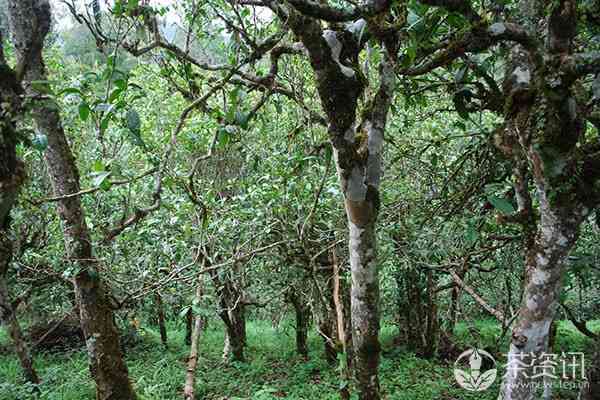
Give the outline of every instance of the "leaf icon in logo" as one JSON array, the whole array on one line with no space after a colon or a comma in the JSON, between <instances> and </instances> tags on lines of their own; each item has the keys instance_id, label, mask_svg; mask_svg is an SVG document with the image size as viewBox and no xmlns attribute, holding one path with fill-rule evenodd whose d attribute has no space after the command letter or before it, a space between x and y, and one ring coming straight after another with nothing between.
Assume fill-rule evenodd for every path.
<instances>
[{"instance_id":1,"label":"leaf icon in logo","mask_svg":"<svg viewBox=\"0 0 600 400\"><path fill-rule=\"evenodd\" d=\"M475 389L473 385L472 378L470 374L469 373L459 369L454 369L454 374L455 378L459 385L467 390L474 391Z\"/></svg>"},{"instance_id":2,"label":"leaf icon in logo","mask_svg":"<svg viewBox=\"0 0 600 400\"><path fill-rule=\"evenodd\" d=\"M487 351L476 349L471 349L462 353L455 362L454 376L458 384L463 388L469 391L482 391L488 389L493 383L497 376L497 370L495 369L488 370L482 373L480 371L483 357L495 363L494 359ZM464 360L469 362L470 369L465 371L459 367L459 363Z\"/></svg>"},{"instance_id":3,"label":"leaf icon in logo","mask_svg":"<svg viewBox=\"0 0 600 400\"><path fill-rule=\"evenodd\" d=\"M477 385L478 390L484 390L488 388L492 385L495 380L497 375L497 371L496 369L492 369L485 372L480 376L478 380Z\"/></svg>"}]
</instances>

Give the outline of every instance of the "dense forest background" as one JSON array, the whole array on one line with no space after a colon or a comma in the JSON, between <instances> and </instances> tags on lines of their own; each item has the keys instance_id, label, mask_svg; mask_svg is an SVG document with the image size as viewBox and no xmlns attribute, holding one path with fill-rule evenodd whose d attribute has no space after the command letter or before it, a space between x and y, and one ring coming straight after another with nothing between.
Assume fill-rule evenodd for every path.
<instances>
[{"instance_id":1,"label":"dense forest background","mask_svg":"<svg viewBox=\"0 0 600 400\"><path fill-rule=\"evenodd\" d=\"M343 1L281 0L84 1L2 0L0 6L1 179L0 314L0 399L276 399L600 399L600 250L598 104L600 97L600 3L593 1ZM498 376L491 388L480 392L458 386L453 371L457 358L468 349L480 348L495 358ZM526 386L544 354L585 354L583 368L557 386ZM507 365L525 354L523 372L511 372Z\"/></svg>"}]
</instances>

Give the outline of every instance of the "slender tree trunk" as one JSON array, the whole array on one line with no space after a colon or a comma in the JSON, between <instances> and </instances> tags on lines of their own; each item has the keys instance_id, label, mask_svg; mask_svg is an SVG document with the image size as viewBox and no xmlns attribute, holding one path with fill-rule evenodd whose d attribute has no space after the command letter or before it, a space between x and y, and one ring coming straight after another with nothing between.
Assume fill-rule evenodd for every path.
<instances>
[{"instance_id":1,"label":"slender tree trunk","mask_svg":"<svg viewBox=\"0 0 600 400\"><path fill-rule=\"evenodd\" d=\"M427 271L427 316L425 336L425 345L423 353L423 357L430 359L434 357L437 349L438 337L438 329L439 325L438 322L437 305L435 291L435 287L433 279L433 271Z\"/></svg>"},{"instance_id":2,"label":"slender tree trunk","mask_svg":"<svg viewBox=\"0 0 600 400\"><path fill-rule=\"evenodd\" d=\"M347 40L343 28L323 30L320 21L289 10L287 23L306 49L317 81L317 87L322 106L327 116L329 137L332 145L339 180L344 199L349 231L349 254L352 280L351 293L352 338L354 351L354 369L360 400L376 400L380 399L378 371L380 350L379 337L379 281L377 260L376 225L380 202L379 189L382 172L382 154L387 116L392 100L395 84L394 60L398 51L399 37L382 26L376 17L368 21L370 31L374 33L381 46L381 55L379 67L379 86L365 108L361 122L357 121L357 105L364 92L364 84L359 73L358 56L360 49L353 40ZM390 3L380 2L382 16ZM340 55L346 51L344 65L340 60Z\"/></svg>"},{"instance_id":3,"label":"slender tree trunk","mask_svg":"<svg viewBox=\"0 0 600 400\"><path fill-rule=\"evenodd\" d=\"M15 74L7 65L1 44L0 46L0 322L4 323L12 340L26 380L35 384L39 383L39 379L33 365L33 361L28 347L23 337L9 293L7 282L7 276L13 253L13 242L10 237L11 211L16 201L20 188L26 177L25 169L22 161L18 159L16 151L17 135L15 120L21 111L20 95L22 91ZM0 44L3 40L0 32Z\"/></svg>"},{"instance_id":4,"label":"slender tree trunk","mask_svg":"<svg viewBox=\"0 0 600 400\"><path fill-rule=\"evenodd\" d=\"M309 321L309 308L307 302L302 299L296 292L296 289L293 289L287 294L287 298L294 308L295 314L296 350L298 354L306 358L308 357L308 348L307 341Z\"/></svg>"},{"instance_id":5,"label":"slender tree trunk","mask_svg":"<svg viewBox=\"0 0 600 400\"><path fill-rule=\"evenodd\" d=\"M16 317L15 311L12 306L6 282L6 274L1 271L4 268L0 264L0 320L6 327L13 344L26 380L34 384L40 383L37 373L33 365L33 360L28 346L23 337L19 322ZM5 252L6 248L6 243L0 243L0 257L4 259L0 263L4 263ZM0 235L4 235L4 232L0 232Z\"/></svg>"},{"instance_id":6,"label":"slender tree trunk","mask_svg":"<svg viewBox=\"0 0 600 400\"><path fill-rule=\"evenodd\" d=\"M136 398L128 376L128 370L122 356L119 336L115 323L106 288L101 280L95 264L90 236L79 197L68 197L58 202L58 211L63 223L63 231L69 260L78 270L74 280L76 297L80 310L80 320L90 360L90 371L96 383L96 395L98 400L127 400ZM48 0L9 0L9 9L13 37L19 60L26 60L28 66L26 80L29 84L28 92L32 95L39 94L31 86L32 81L43 82L48 81L42 55L43 41L50 28L51 15ZM38 130L48 137L48 146L45 152L45 158L55 195L63 196L80 191L79 173L72 153L65 136L56 104L51 100L37 101L32 113Z\"/></svg>"},{"instance_id":7,"label":"slender tree trunk","mask_svg":"<svg viewBox=\"0 0 600 400\"><path fill-rule=\"evenodd\" d=\"M165 324L165 319L164 308L161 294L157 291L155 294L155 303L157 315L159 329L160 333L161 341L165 348L168 348L168 339L167 330Z\"/></svg>"},{"instance_id":8,"label":"slender tree trunk","mask_svg":"<svg viewBox=\"0 0 600 400\"><path fill-rule=\"evenodd\" d=\"M196 315L194 318L194 322L191 337L191 341L190 354L188 358L185 383L184 388L184 400L195 400L195 375L198 359L198 349L199 339L203 326L203 319L202 315ZM202 298L203 292L203 278L200 277L197 284L195 299L196 298L195 304L199 304Z\"/></svg>"},{"instance_id":9,"label":"slender tree trunk","mask_svg":"<svg viewBox=\"0 0 600 400\"><path fill-rule=\"evenodd\" d=\"M186 329L185 344L189 346L192 342L192 334L194 321L192 309L190 308L189 308L186 313Z\"/></svg>"},{"instance_id":10,"label":"slender tree trunk","mask_svg":"<svg viewBox=\"0 0 600 400\"><path fill-rule=\"evenodd\" d=\"M344 307L341 293L342 287L340 275L340 267L335 248L332 251L333 285L333 300L335 307L337 339L340 344L342 353L346 359L339 367L340 371L340 377L341 381L339 393L342 400L346 400L350 399L350 392L349 387L351 378L350 367L350 355L348 354L348 350L346 334L346 327L344 315Z\"/></svg>"},{"instance_id":11,"label":"slender tree trunk","mask_svg":"<svg viewBox=\"0 0 600 400\"><path fill-rule=\"evenodd\" d=\"M314 294L315 298L315 306L313 311L319 333L323 341L324 356L329 365L334 365L337 363L337 358L338 354L341 350L341 346L338 346L337 320L334 295L334 276L333 265L330 261L329 256L324 259L317 260L319 274L313 274L315 286ZM320 284L323 283L323 288Z\"/></svg>"},{"instance_id":12,"label":"slender tree trunk","mask_svg":"<svg viewBox=\"0 0 600 400\"><path fill-rule=\"evenodd\" d=\"M241 362L245 361L244 352L246 341L245 305L243 301L243 293L233 284L231 276L226 276L222 279L215 271L210 271L210 275L217 294L220 309L218 313L225 325L225 336L223 354L223 359L227 361L232 360Z\"/></svg>"}]
</instances>

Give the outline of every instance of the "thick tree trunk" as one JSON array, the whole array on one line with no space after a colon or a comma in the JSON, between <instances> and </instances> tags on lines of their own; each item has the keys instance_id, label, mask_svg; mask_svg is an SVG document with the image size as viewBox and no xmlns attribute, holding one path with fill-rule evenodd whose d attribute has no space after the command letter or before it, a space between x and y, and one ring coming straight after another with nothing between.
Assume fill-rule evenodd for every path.
<instances>
[{"instance_id":1,"label":"thick tree trunk","mask_svg":"<svg viewBox=\"0 0 600 400\"><path fill-rule=\"evenodd\" d=\"M0 322L4 323L12 340L26 380L35 384L39 383L39 379L33 366L33 362L30 352L22 334L9 293L7 282L7 275L13 252L13 243L10 237L10 226L11 222L10 213L16 201L21 186L26 177L23 163L18 159L16 151L17 135L15 123L16 114L21 112L21 104L20 100L21 88L14 73L7 65L1 44L0 47ZM4 40L0 32L0 43Z\"/></svg>"},{"instance_id":2,"label":"thick tree trunk","mask_svg":"<svg viewBox=\"0 0 600 400\"><path fill-rule=\"evenodd\" d=\"M194 318L194 322L191 337L191 341L190 354L188 358L184 390L184 400L195 400L195 375L198 359L198 349L199 339L203 326L203 319L202 315L196 315ZM195 296L196 300L195 303L199 305L203 294L203 279L201 276L198 281Z\"/></svg>"},{"instance_id":3,"label":"thick tree trunk","mask_svg":"<svg viewBox=\"0 0 600 400\"><path fill-rule=\"evenodd\" d=\"M118 332L115 323L107 291L102 282L94 263L91 240L85 220L84 212L78 196L61 199L58 204L58 210L63 223L63 231L69 260L78 270L74 280L75 292L80 311L80 320L90 360L90 371L96 383L96 395L98 400L127 400L136 398L129 380L127 367L123 360ZM38 94L31 86L32 81L47 82L47 76L42 55L43 41L49 29L51 20L49 3L44 0L9 0L9 9L14 40L18 58L27 62L28 69L25 77L30 86L27 91L33 95ZM52 100L36 102L32 112L38 130L48 137L48 146L45 152L45 159L55 195L64 196L80 191L79 173L71 150L67 142L56 105Z\"/></svg>"},{"instance_id":4,"label":"thick tree trunk","mask_svg":"<svg viewBox=\"0 0 600 400\"><path fill-rule=\"evenodd\" d=\"M244 349L246 342L246 335L245 312L243 305L238 304L236 308L226 311L227 316L226 318L222 318L225 324L226 330L226 334L223 353L223 359L242 362L245 360L244 353Z\"/></svg>"},{"instance_id":5,"label":"thick tree trunk","mask_svg":"<svg viewBox=\"0 0 600 400\"><path fill-rule=\"evenodd\" d=\"M379 285L376 261L375 217L373 213L376 208L374 204L365 203L367 214L373 215L361 221L357 224L349 217L350 233L350 260L353 282L351 290L351 298L354 356L355 362L354 369L358 382L360 393L360 398L365 400L374 399L379 399L379 380L377 372L379 363L380 346L378 337L379 329ZM347 205L347 211L350 216L356 209L353 204Z\"/></svg>"},{"instance_id":6,"label":"thick tree trunk","mask_svg":"<svg viewBox=\"0 0 600 400\"><path fill-rule=\"evenodd\" d=\"M541 383L532 381L530 377L535 375L534 369L539 363L541 354L548 353L551 334L551 327L560 293L567 255L576 240L578 227L584 215L580 214L564 220L564 209L560 213L550 210L545 194L541 190L541 222L533 246L527 249L526 260L526 277L524 295L517 322L512 332L512 338L508 356L506 373L499 398L505 400L533 400L536 396L536 385L541 388Z\"/></svg>"},{"instance_id":7,"label":"thick tree trunk","mask_svg":"<svg viewBox=\"0 0 600 400\"><path fill-rule=\"evenodd\" d=\"M155 303L158 322L159 329L160 333L161 341L165 348L168 348L168 340L167 331L165 323L165 319L164 308L161 294L157 291L155 294Z\"/></svg>"}]
</instances>

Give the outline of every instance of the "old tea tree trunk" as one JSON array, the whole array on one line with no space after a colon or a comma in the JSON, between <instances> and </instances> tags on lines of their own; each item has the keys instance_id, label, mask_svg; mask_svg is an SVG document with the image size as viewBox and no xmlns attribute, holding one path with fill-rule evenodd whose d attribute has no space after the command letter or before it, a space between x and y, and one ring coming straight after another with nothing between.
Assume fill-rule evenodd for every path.
<instances>
[{"instance_id":1,"label":"old tea tree trunk","mask_svg":"<svg viewBox=\"0 0 600 400\"><path fill-rule=\"evenodd\" d=\"M86 344L90 361L90 371L96 383L96 396L98 400L127 400L136 398L128 376L128 371L121 352L119 334L115 325L107 291L94 264L91 240L85 220L84 213L79 197L73 196L63 198L58 205L58 211L63 223L63 229L68 257L78 271L74 278L75 293L80 312L80 321L86 340ZM51 17L48 0L9 0L9 11L14 42L18 58L25 61L29 67L24 79L30 83L28 90L29 94L36 95L35 90L31 86L32 81L48 81L42 55L43 41L49 29ZM54 191L56 196L63 196L80 192L79 173L65 135L56 105L50 100L41 101L34 107L33 115L38 131L48 137L48 144L45 159Z\"/></svg>"},{"instance_id":2,"label":"old tea tree trunk","mask_svg":"<svg viewBox=\"0 0 600 400\"><path fill-rule=\"evenodd\" d=\"M15 120L20 110L20 99L21 89L16 75L6 63L2 47L2 37L0 33L0 322L6 325L9 334L12 340L26 380L34 384L39 383L39 379L33 365L31 354L25 341L10 298L7 282L7 275L12 256L13 243L10 234L10 213L16 201L20 187L25 179L25 169L23 163L18 159L16 151L17 135Z\"/></svg>"},{"instance_id":3,"label":"old tea tree trunk","mask_svg":"<svg viewBox=\"0 0 600 400\"><path fill-rule=\"evenodd\" d=\"M548 353L551 328L562 287L568 253L576 243L580 225L598 203L598 178L600 174L600 149L597 143L585 142L585 108L573 89L577 80L586 74L599 72L598 58L573 55L573 39L576 33L576 2L559 1L552 4L547 22L547 36L543 40L529 40L529 63L525 62L517 69L520 82L532 86L528 96L514 96L515 102L511 107L517 114L517 127L518 141L526 157L536 189L536 194L539 205L539 217L535 222L533 239L525 244L525 278L523 298L518 319L513 329L507 364L507 372L504 378L499 400L531 400L539 398L543 382L531 379L540 369L543 355ZM529 110L530 115L518 116L519 110Z\"/></svg>"},{"instance_id":4,"label":"old tea tree trunk","mask_svg":"<svg viewBox=\"0 0 600 400\"><path fill-rule=\"evenodd\" d=\"M352 281L351 290L351 314L354 369L359 398L365 400L376 400L380 398L378 371L380 353L379 332L380 323L379 302L379 286L376 238L376 224L379 208L379 190L381 174L383 138L387 115L392 99L395 82L392 62L396 51L388 46L380 46L382 55L379 70L379 87L362 112L362 121L357 123L358 100L364 92L365 80L358 64L358 55L363 45L353 29L357 24L349 24L341 28L323 30L318 20L290 9L288 22L291 28L308 52L312 68L316 77L319 96L328 121L328 132L332 146L348 219L350 260ZM382 31L376 26L369 26L371 32ZM358 24L367 23L362 19Z\"/></svg>"}]
</instances>

